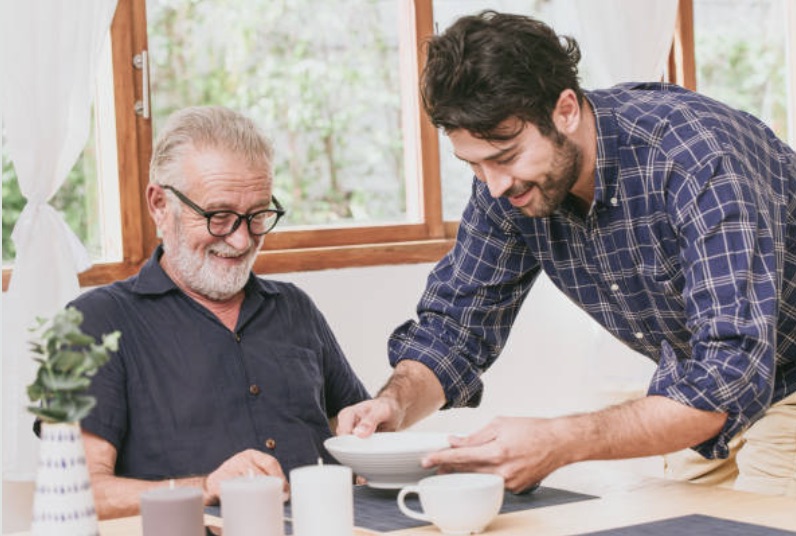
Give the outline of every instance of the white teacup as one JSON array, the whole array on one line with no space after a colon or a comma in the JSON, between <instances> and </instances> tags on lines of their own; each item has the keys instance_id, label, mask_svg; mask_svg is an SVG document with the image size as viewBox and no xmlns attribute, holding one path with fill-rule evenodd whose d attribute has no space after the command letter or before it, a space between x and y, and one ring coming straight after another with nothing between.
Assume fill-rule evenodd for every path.
<instances>
[{"instance_id":1,"label":"white teacup","mask_svg":"<svg viewBox=\"0 0 796 536\"><path fill-rule=\"evenodd\" d=\"M504 482L501 476L492 474L472 473L453 473L428 477L419 481L417 485L406 486L401 489L397 498L399 508L408 517L433 523L445 534L454 535L463 535L481 533L498 514L502 505L504 493ZM418 512L405 505L406 496L413 493L418 494L423 512Z\"/></svg>"}]
</instances>

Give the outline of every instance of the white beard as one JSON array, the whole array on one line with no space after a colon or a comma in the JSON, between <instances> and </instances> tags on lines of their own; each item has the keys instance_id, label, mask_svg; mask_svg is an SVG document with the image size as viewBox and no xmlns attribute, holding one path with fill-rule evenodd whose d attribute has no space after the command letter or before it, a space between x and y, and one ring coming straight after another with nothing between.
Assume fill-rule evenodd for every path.
<instances>
[{"instance_id":1,"label":"white beard","mask_svg":"<svg viewBox=\"0 0 796 536\"><path fill-rule=\"evenodd\" d=\"M173 267L181 281L185 285L191 290L211 300L218 301L229 299L244 288L247 281L256 257L259 248L256 242L250 238L249 248L243 254L245 261L233 268L217 265L216 260L217 255L232 257L240 256L241 252L230 246L221 239L204 250L204 254L196 253L190 249L180 228L178 221L173 235L178 237L174 243L164 241L164 248L168 253Z\"/></svg>"}]
</instances>

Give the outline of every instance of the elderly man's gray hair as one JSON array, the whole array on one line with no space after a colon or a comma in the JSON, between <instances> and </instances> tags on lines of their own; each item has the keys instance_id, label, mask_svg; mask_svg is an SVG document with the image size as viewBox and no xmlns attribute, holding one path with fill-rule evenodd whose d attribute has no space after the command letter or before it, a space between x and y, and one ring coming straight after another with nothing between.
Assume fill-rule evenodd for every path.
<instances>
[{"instance_id":1,"label":"elderly man's gray hair","mask_svg":"<svg viewBox=\"0 0 796 536\"><path fill-rule=\"evenodd\" d=\"M180 172L180 164L185 153L192 149L222 149L245 158L250 165L266 170L270 182L271 176L273 149L270 141L251 119L237 112L223 106L199 106L185 108L172 114L162 129L154 146L150 166L150 183L173 186L179 188L184 187L184 180Z\"/></svg>"}]
</instances>

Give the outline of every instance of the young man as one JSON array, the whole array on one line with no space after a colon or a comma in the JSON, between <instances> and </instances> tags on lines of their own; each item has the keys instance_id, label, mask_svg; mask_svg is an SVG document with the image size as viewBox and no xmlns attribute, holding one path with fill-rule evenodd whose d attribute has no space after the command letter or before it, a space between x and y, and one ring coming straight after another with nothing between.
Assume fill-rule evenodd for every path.
<instances>
[{"instance_id":1,"label":"young man","mask_svg":"<svg viewBox=\"0 0 796 536\"><path fill-rule=\"evenodd\" d=\"M148 207L163 240L149 261L135 277L87 292L73 303L84 315L83 329L95 336L118 329L122 334L119 350L92 380L91 392L98 404L81 423L96 502L101 519L137 513L140 493L169 479L203 488L207 505L218 502L220 481L240 475L267 474L284 478L293 467L316 463L319 456L333 462L321 443L331 435L329 420L342 408L370 397L345 358L323 316L306 294L291 284L261 279L250 271L265 236L285 212L272 196L272 148L253 121L222 107L196 107L176 112L165 125L153 152L147 196Z\"/></svg>"},{"instance_id":2,"label":"young man","mask_svg":"<svg viewBox=\"0 0 796 536\"><path fill-rule=\"evenodd\" d=\"M419 319L400 326L391 337L389 349L394 373L377 398L341 411L338 431L368 435L376 429L403 429L438 408L478 404L483 386L478 376L497 359L522 301L542 269L560 290L624 343L658 363L646 397L595 412L550 419L500 417L467 438L452 438L453 448L428 457L425 462L443 469L498 472L514 492L528 489L559 467L582 460L627 458L672 453L690 447L704 463L667 459L670 475L766 493L796 494L796 155L757 118L670 84L626 84L605 90L583 91L578 82L579 49L574 39L562 37L541 22L522 16L486 12L463 18L431 40L422 85L423 104L432 121L449 136L457 156L471 166L476 177L454 249L434 268L419 306Z\"/></svg>"}]
</instances>

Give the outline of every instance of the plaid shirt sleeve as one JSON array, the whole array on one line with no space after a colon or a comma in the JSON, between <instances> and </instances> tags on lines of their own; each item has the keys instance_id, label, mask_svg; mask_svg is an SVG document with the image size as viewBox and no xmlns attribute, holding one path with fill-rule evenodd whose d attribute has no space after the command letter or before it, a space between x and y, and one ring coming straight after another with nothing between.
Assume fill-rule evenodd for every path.
<instances>
[{"instance_id":1,"label":"plaid shirt sleeve","mask_svg":"<svg viewBox=\"0 0 796 536\"><path fill-rule=\"evenodd\" d=\"M519 309L539 272L538 264L520 236L510 226L498 205L485 199L483 193L472 197L462 217L455 247L438 263L429 276L426 288L417 309L418 321L411 320L398 327L389 339L389 354L392 367L405 358L415 360L427 365L439 378L446 396L446 407L477 406L480 401L483 388L480 376L496 359L504 346Z\"/></svg>"},{"instance_id":2,"label":"plaid shirt sleeve","mask_svg":"<svg viewBox=\"0 0 796 536\"><path fill-rule=\"evenodd\" d=\"M729 417L721 434L694 448L707 457L727 456L729 439L763 414L770 404L774 380L778 302L783 256L774 244L782 244L783 219L779 213L784 199L772 189L767 191L754 187L748 177L755 172L736 157L729 153L710 158L691 173L672 173L668 189L670 203L669 217L679 238L680 258L684 279L682 297L690 341L690 356L685 359L675 353L666 339L662 340L658 366L649 388L649 394L665 396L701 410L727 412ZM686 149L699 152L699 148L683 144Z\"/></svg>"}]
</instances>

